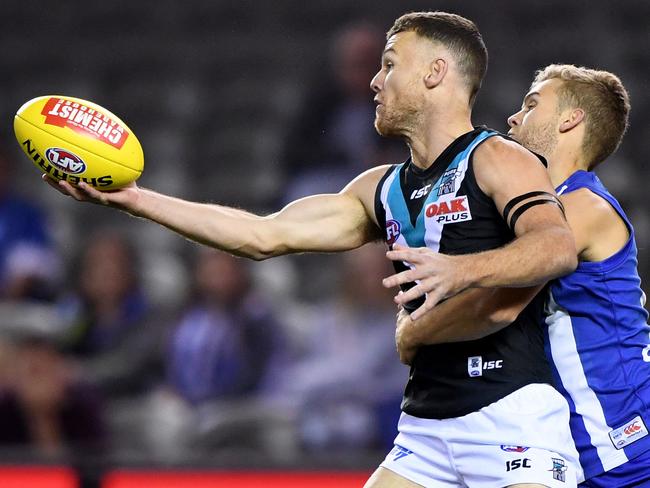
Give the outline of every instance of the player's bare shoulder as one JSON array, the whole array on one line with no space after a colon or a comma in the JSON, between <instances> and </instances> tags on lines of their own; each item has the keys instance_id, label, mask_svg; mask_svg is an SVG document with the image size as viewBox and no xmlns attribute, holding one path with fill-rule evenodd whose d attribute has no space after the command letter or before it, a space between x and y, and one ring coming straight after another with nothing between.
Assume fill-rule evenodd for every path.
<instances>
[{"instance_id":1,"label":"player's bare shoulder","mask_svg":"<svg viewBox=\"0 0 650 488\"><path fill-rule=\"evenodd\" d=\"M568 210L574 210L581 213L586 213L590 212L598 214L600 218L609 214L617 215L617 213L607 201L587 188L580 188L569 193L561 194L560 198Z\"/></svg>"},{"instance_id":2,"label":"player's bare shoulder","mask_svg":"<svg viewBox=\"0 0 650 488\"><path fill-rule=\"evenodd\" d=\"M486 166L492 167L493 165L497 165L501 167L513 164L523 164L528 163L544 168L540 158L517 142L498 135L487 139L474 151L474 159L475 165Z\"/></svg>"},{"instance_id":3,"label":"player's bare shoulder","mask_svg":"<svg viewBox=\"0 0 650 488\"><path fill-rule=\"evenodd\" d=\"M619 221L622 228L626 228L618 212L603 198L586 188L580 188L569 193L562 194L560 198L565 208L567 217L572 225L576 225L579 220L584 225L602 230L607 227L616 225Z\"/></svg>"},{"instance_id":4,"label":"player's bare shoulder","mask_svg":"<svg viewBox=\"0 0 650 488\"><path fill-rule=\"evenodd\" d=\"M360 174L354 179L343 189L341 193L349 195L358 199L363 205L368 215L371 216L375 224L377 223L374 208L375 193L381 178L394 166L390 165L381 165L372 168Z\"/></svg>"},{"instance_id":5,"label":"player's bare shoulder","mask_svg":"<svg viewBox=\"0 0 650 488\"><path fill-rule=\"evenodd\" d=\"M629 238L629 231L626 224L616 210L603 198L586 188L582 188L559 196L565 209L567 219L572 229L579 254L583 260L592 261L599 261L612 255L624 246Z\"/></svg>"},{"instance_id":6,"label":"player's bare shoulder","mask_svg":"<svg viewBox=\"0 0 650 488\"><path fill-rule=\"evenodd\" d=\"M473 153L473 167L477 182L483 191L490 196L496 190L507 189L510 184L520 187L522 191L517 194L522 194L527 186L535 186L534 190L544 190L552 193L553 191L543 160L533 153L516 142L500 136L495 136L485 140Z\"/></svg>"}]
</instances>

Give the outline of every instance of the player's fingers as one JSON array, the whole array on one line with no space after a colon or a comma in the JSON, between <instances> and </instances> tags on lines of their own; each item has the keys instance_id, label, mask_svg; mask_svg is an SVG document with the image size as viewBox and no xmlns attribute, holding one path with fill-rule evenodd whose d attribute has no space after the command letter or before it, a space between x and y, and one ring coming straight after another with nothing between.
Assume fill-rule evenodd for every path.
<instances>
[{"instance_id":1,"label":"player's fingers","mask_svg":"<svg viewBox=\"0 0 650 488\"><path fill-rule=\"evenodd\" d=\"M429 293L424 303L417 309L411 313L411 320L415 321L422 317L429 311L433 309L441 299L442 297L435 293Z\"/></svg>"},{"instance_id":2,"label":"player's fingers","mask_svg":"<svg viewBox=\"0 0 650 488\"><path fill-rule=\"evenodd\" d=\"M84 182L80 182L79 187L85 194L90 199L94 200L103 204L107 205L109 202L107 195L103 192L97 190L91 186Z\"/></svg>"},{"instance_id":3,"label":"player's fingers","mask_svg":"<svg viewBox=\"0 0 650 488\"><path fill-rule=\"evenodd\" d=\"M62 194L66 196L70 196L64 189L64 188L59 185L57 180L55 180L47 175L48 174L43 174L42 176L42 180L57 191Z\"/></svg>"},{"instance_id":4,"label":"player's fingers","mask_svg":"<svg viewBox=\"0 0 650 488\"><path fill-rule=\"evenodd\" d=\"M415 264L423 262L422 258L423 254L411 248L404 248L397 250L391 250L386 253L387 258L393 261L401 261L413 263Z\"/></svg>"},{"instance_id":5,"label":"player's fingers","mask_svg":"<svg viewBox=\"0 0 650 488\"><path fill-rule=\"evenodd\" d=\"M69 183L61 179L57 184L61 188L65 191L64 192L71 196L76 200L81 201L88 201L88 198L77 188L73 186Z\"/></svg>"},{"instance_id":6,"label":"player's fingers","mask_svg":"<svg viewBox=\"0 0 650 488\"><path fill-rule=\"evenodd\" d=\"M433 287L429 286L425 286L420 283L407 290L401 294L394 297L394 301L399 305L404 305L422 296L429 291Z\"/></svg>"},{"instance_id":7,"label":"player's fingers","mask_svg":"<svg viewBox=\"0 0 650 488\"><path fill-rule=\"evenodd\" d=\"M401 284L408 283L414 281L414 274L413 270L407 270L392 275L383 279L382 282L383 286L387 288L391 288L397 286Z\"/></svg>"}]
</instances>

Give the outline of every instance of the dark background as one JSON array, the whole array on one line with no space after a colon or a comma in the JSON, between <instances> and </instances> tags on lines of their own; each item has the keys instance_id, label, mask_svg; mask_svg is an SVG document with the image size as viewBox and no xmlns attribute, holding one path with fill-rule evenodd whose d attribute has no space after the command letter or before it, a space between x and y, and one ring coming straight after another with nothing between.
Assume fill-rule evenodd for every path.
<instances>
[{"instance_id":1,"label":"dark background","mask_svg":"<svg viewBox=\"0 0 650 488\"><path fill-rule=\"evenodd\" d=\"M11 123L13 115L24 101L43 94L64 94L88 99L108 108L126 121L142 141L147 163L141 184L194 199L232 203L253 209L269 209L282 191L284 173L280 153L291 120L319 70L325 73L332 37L344 26L361 19L372 21L386 31L396 17L408 10L431 9L449 10L476 20L490 52L489 71L475 109L474 122L504 130L506 117L518 107L536 69L557 61L610 70L620 75L630 93L633 107L630 130L620 150L598 171L636 223L642 273L647 276L648 260L645 251L650 232L645 210L648 201L645 190L648 171L645 161L650 138L648 80L650 60L650 4L642 0L596 1L531 0L402 2L355 0L249 2L119 0L97 2L3 1L0 19L0 118L0 147L11 154L20 175L17 184L26 187L34 199L46 199L55 212L66 205L38 187L38 177L14 142ZM74 232L102 221L102 211L80 220L67 212L84 213L85 209L68 209L58 217L71 233L61 238L74 240Z\"/></svg>"},{"instance_id":2,"label":"dark background","mask_svg":"<svg viewBox=\"0 0 650 488\"><path fill-rule=\"evenodd\" d=\"M90 100L111 110L128 124L143 144L147 164L140 185L192 200L226 203L261 212L276 211L288 175L280 154L288 142L288 128L316 82L325 79L333 37L344 27L361 19L373 22L386 31L398 15L411 10L436 9L458 13L476 21L490 52L489 70L474 111L474 123L506 131L506 117L517 110L536 70L556 61L609 70L619 75L630 92L632 107L630 128L620 150L596 171L623 205L636 228L641 277L646 282L650 272L647 156L650 152L650 2L643 0L410 1L328 0L253 2L147 0L69 1L0 0L0 148L14 167L13 187L45 208L51 216L55 235L65 266L73 264L83 236L98 228L121 227L136 235L148 281L162 296L181 290L185 283L175 272L174 256L188 252L189 244L152 224L140 222L110 210L73 203L45 187L15 141L12 126L13 115L24 102L36 96L62 94Z\"/></svg>"}]
</instances>

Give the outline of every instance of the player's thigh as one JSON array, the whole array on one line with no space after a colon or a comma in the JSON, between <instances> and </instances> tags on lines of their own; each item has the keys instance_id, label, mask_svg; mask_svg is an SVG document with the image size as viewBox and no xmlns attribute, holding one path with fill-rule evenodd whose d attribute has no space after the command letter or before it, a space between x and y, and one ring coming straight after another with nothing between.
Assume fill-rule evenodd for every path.
<instances>
[{"instance_id":1,"label":"player's thigh","mask_svg":"<svg viewBox=\"0 0 650 488\"><path fill-rule=\"evenodd\" d=\"M365 488L422 488L422 485L413 482L383 467L378 467L363 487Z\"/></svg>"}]
</instances>

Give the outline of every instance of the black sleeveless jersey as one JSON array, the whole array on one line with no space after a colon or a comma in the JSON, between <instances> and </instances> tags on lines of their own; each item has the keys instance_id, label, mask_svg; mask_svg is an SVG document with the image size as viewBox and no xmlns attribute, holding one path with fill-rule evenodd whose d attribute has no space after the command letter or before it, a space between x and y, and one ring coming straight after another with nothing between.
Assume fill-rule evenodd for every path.
<instances>
[{"instance_id":1,"label":"black sleeveless jersey","mask_svg":"<svg viewBox=\"0 0 650 488\"><path fill-rule=\"evenodd\" d=\"M472 153L484 140L501 134L485 128L478 128L455 139L429 168L422 170L408 161L390 168L378 184L375 199L375 210L379 223L385 230L385 239L390 247L395 243L411 247L426 247L444 254L467 254L498 248L514 239L514 235L501 216L491 198L484 194L476 182L472 161ZM402 411L417 417L441 419L461 416L475 411L528 384L535 383L552 383L551 369L545 356L542 323L544 293L540 293L513 323L498 332L478 340L420 347L414 359L402 404ZM395 265L397 272L407 269L405 264L400 262ZM421 300L405 307L412 311L421 304Z\"/></svg>"}]
</instances>

